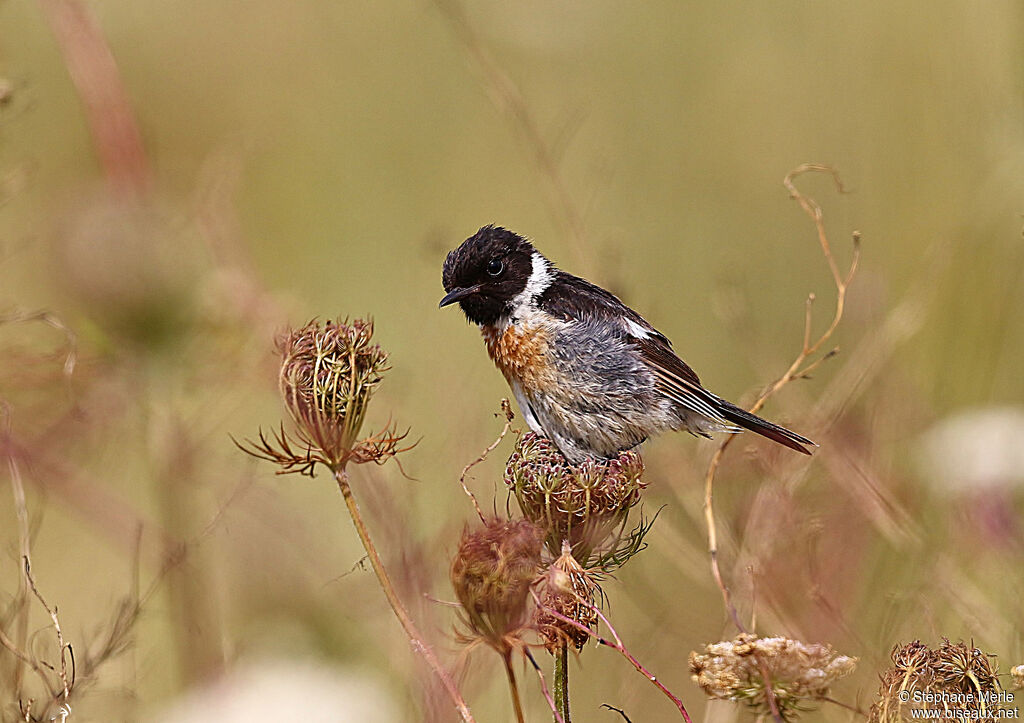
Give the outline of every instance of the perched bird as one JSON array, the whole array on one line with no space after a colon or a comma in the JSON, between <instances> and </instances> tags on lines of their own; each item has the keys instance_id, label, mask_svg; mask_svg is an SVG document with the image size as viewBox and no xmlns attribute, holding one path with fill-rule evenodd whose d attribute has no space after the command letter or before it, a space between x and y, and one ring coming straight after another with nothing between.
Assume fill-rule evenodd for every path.
<instances>
[{"instance_id":1,"label":"perched bird","mask_svg":"<svg viewBox=\"0 0 1024 723\"><path fill-rule=\"evenodd\" d=\"M558 269L523 237L501 227L487 225L446 256L442 278L446 293L439 307L458 303L469 321L480 326L490 356L505 377L531 430L552 440L570 462L577 464L587 458L608 458L637 445L652 435L669 430L681 430L707 437L713 432L750 430L807 455L806 445L816 446L812 441L752 414L706 390L693 370L673 352L670 341L637 313L606 290Z\"/></svg>"}]
</instances>

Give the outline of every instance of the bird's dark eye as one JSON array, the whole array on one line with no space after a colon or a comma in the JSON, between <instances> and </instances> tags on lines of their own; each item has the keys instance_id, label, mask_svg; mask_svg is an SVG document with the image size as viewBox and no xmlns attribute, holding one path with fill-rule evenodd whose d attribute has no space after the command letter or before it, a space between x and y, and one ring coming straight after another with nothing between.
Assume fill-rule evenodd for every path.
<instances>
[{"instance_id":1,"label":"bird's dark eye","mask_svg":"<svg viewBox=\"0 0 1024 723\"><path fill-rule=\"evenodd\" d=\"M499 259L495 258L490 260L487 266L487 273L492 276L498 276L504 271L504 263Z\"/></svg>"}]
</instances>

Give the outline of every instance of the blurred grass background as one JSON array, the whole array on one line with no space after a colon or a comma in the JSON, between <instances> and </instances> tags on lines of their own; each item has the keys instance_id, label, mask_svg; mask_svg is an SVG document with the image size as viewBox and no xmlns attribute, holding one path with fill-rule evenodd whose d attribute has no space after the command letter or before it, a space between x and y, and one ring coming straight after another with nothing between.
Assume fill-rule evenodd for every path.
<instances>
[{"instance_id":1,"label":"blurred grass background","mask_svg":"<svg viewBox=\"0 0 1024 723\"><path fill-rule=\"evenodd\" d=\"M803 177L797 184L822 203L832 244L845 267L853 229L863 233L863 258L837 339L842 353L775 399L765 412L823 444L810 466L746 438L730 452L716 488L724 568L745 616L756 606L760 631L827 642L862 661L834 697L868 707L892 645L904 639L970 638L1008 666L1024 662L1020 465L979 487L957 467L953 486L917 460L926 430L964 409L1024 404L1024 218L1024 7L1018 2L614 3L424 3L94 2L87 5L114 56L143 137L152 180L141 204L108 193L78 92L44 10L63 1L2 0L0 15L0 309L49 309L78 336L79 361L70 383L61 377L63 335L38 323L0 325L0 395L10 406L10 444L24 476L32 522L33 572L81 657L109 629L118 601L147 586L183 540L197 540L144 607L126 650L97 669L71 720L149 720L188 687L257 659L308 658L372 680L402 720L452 720L447 705L425 694L424 676L369 573L355 566L362 553L337 493L328 479L282 478L240 454L231 443L281 419L271 341L276 329L317 316L372 315L394 365L371 409L370 427L393 417L422 441L402 460L410 482L393 466L356 471L356 491L414 613L455 660L451 610L421 597L452 598L446 571L461 526L473 516L457 477L501 429L493 415L508 390L457 311L437 311L443 255L483 223L499 223L531 237L553 261L613 290L665 332L711 390L746 402L799 351L806 294L817 293L816 330L828 323L834 292L810 222L780 184L785 173L806 160L834 164L852 193L837 196L825 177ZM706 705L685 668L688 650L732 634L706 564L701 480L714 444L671 435L648 444L649 510L666 505L643 552L606 585L612 619L634 653L706 721L746 720L730 704ZM586 649L573 673L575 709L580 720L615 720L602 702L647 721L674 720L673 709L613 652ZM463 687L480 721L511 719L497 661L478 650ZM18 534L12 497L3 493L1 591L7 601L19 591ZM473 473L475 491L501 508L506 444ZM557 170L543 169L526 125L533 123ZM543 721L546 704L528 681L529 718ZM515 87L530 116L525 125L501 88ZM851 713L830 705L809 719L849 720ZM30 632L47 623L33 604ZM968 425L982 441L998 434Z\"/></svg>"}]
</instances>

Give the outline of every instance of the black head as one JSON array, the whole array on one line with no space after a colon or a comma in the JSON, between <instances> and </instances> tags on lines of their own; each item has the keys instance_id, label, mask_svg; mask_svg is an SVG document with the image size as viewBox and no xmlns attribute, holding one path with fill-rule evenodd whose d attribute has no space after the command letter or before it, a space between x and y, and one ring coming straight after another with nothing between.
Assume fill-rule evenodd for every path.
<instances>
[{"instance_id":1,"label":"black head","mask_svg":"<svg viewBox=\"0 0 1024 723\"><path fill-rule=\"evenodd\" d=\"M513 300L525 290L534 270L533 256L537 253L526 239L503 228L489 225L484 227L448 254L443 269L442 282L447 295L440 302L441 307L458 302L469 321L483 325L492 324L513 311Z\"/></svg>"}]
</instances>

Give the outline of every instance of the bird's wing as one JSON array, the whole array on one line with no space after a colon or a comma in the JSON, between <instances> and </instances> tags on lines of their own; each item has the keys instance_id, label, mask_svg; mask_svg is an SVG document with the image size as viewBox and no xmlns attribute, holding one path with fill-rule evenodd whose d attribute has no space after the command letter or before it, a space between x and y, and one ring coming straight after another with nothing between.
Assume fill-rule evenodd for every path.
<instances>
[{"instance_id":1,"label":"bird's wing","mask_svg":"<svg viewBox=\"0 0 1024 723\"><path fill-rule=\"evenodd\" d=\"M654 337L640 338L634 337L633 342L638 349L642 358L654 375L656 388L679 406L708 418L723 425L723 429L733 429L722 413L719 398L702 387L696 374L689 366L674 353L668 341Z\"/></svg>"},{"instance_id":2,"label":"bird's wing","mask_svg":"<svg viewBox=\"0 0 1024 723\"><path fill-rule=\"evenodd\" d=\"M544 311L566 321L599 318L620 328L624 339L636 348L654 376L657 389L674 402L687 409L729 426L717 407L717 398L702 387L696 373L675 354L667 337L611 293L578 277L559 271L554 282L537 300Z\"/></svg>"},{"instance_id":3,"label":"bird's wing","mask_svg":"<svg viewBox=\"0 0 1024 723\"><path fill-rule=\"evenodd\" d=\"M690 367L675 355L667 341L652 337L639 339L636 343L645 362L654 374L657 388L666 396L681 407L707 417L721 426L719 431L738 432L747 429L801 453L811 455L808 446L817 446L814 442L781 426L761 418L704 389Z\"/></svg>"},{"instance_id":4,"label":"bird's wing","mask_svg":"<svg viewBox=\"0 0 1024 723\"><path fill-rule=\"evenodd\" d=\"M804 454L811 454L805 446L817 446L814 442L787 429L756 416L706 390L693 370L674 353L669 339L612 294L582 279L559 271L554 282L537 300L546 312L566 321L574 320L581 321L597 318L620 329L624 340L636 349L654 377L656 389L681 408L701 415L720 425L720 430L737 432L745 428Z\"/></svg>"},{"instance_id":5,"label":"bird's wing","mask_svg":"<svg viewBox=\"0 0 1024 723\"><path fill-rule=\"evenodd\" d=\"M597 317L617 324L625 331L635 337L654 336L669 345L668 339L653 327L641 316L608 291L583 279L560 270L556 272L554 280L537 300L541 309L550 314L565 321L580 320Z\"/></svg>"}]
</instances>

